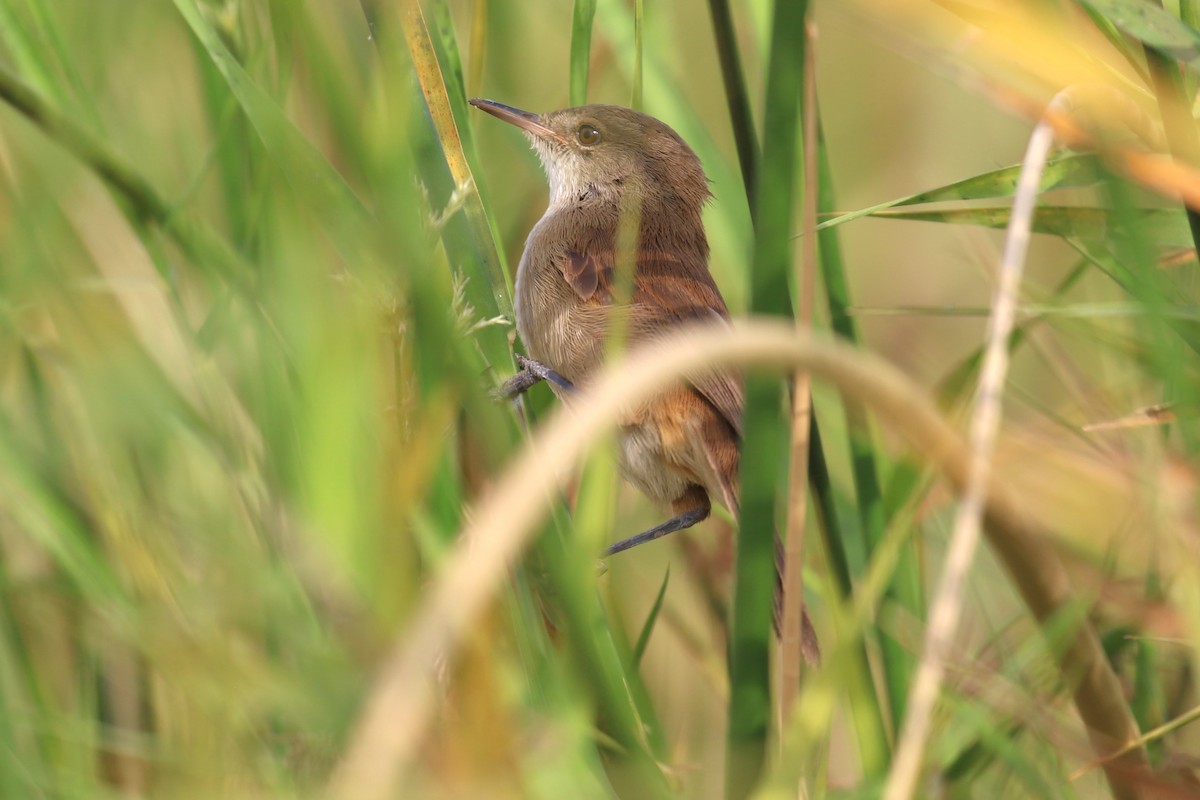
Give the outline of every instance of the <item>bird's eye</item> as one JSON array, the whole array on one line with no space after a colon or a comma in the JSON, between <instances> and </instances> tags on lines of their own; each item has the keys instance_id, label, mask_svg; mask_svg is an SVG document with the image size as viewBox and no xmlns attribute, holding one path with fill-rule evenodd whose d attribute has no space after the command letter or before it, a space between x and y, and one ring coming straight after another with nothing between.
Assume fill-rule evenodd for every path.
<instances>
[{"instance_id":1,"label":"bird's eye","mask_svg":"<svg viewBox=\"0 0 1200 800\"><path fill-rule=\"evenodd\" d=\"M583 124L577 130L577 139L580 144L586 146L593 146L598 144L601 140L601 134L593 125Z\"/></svg>"}]
</instances>

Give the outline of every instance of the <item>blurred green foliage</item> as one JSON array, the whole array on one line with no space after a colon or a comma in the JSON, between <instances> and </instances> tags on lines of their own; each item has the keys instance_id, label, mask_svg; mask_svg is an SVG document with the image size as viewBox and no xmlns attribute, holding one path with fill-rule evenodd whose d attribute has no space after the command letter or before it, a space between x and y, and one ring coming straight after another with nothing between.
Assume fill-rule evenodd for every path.
<instances>
[{"instance_id":1,"label":"blurred green foliage","mask_svg":"<svg viewBox=\"0 0 1200 800\"><path fill-rule=\"evenodd\" d=\"M537 160L515 132L471 116L464 100L481 95L540 111L581 100L639 104L677 129L703 159L716 199L706 211L714 274L734 311L786 310L803 174L799 166L753 187L742 172L763 134L766 158L789 151L793 110L763 105L772 72L784 96L801 84L796 62L767 55L803 35L766 0L704 8L689 2L424 2L430 72L411 61L413 3L258 0L123 2L119 10L86 0L0 0L0 665L0 797L322 797L372 680L450 551L471 505L521 446L522 421L487 392L511 372L510 274L546 194ZM1197 287L1193 231L1176 198L1151 194L1115 155L1130 136L1097 137L1104 157L1066 155L1053 164L1039 218L996 469L1052 529L1146 731L1195 707L1200 611L1196 516ZM899 363L956 415L971 391L991 281L1015 169L1029 126L1006 91L1041 105L1054 94L1057 59L1086 62L1154 116L1159 102L1144 52L1175 72L1189 122L1196 81L1195 6L1186 0L1149 12L1133 1L900 5L911 17L868 1L814 5L825 212L890 205L829 223L815 322ZM616 560L598 577L590 544L647 527L661 513L613 483L599 456L572 522L566 503L441 676L441 708L400 797L724 797L730 663L754 655L729 630L732 528L727 518ZM839 538L810 548L809 602L826 643L864 638L862 653L838 656L824 676L835 719L804 747L828 757L805 777L813 796L876 797L921 636L920 590L937 571L953 498L861 413L816 387L829 482L822 517ZM928 756L928 793L952 797L1099 797L1107 791L1098 770L1070 779L1092 756L1046 649L1062 631L1036 631L1001 570L988 555L976 565L966 623ZM838 630L830 613L888 546L896 565L867 631ZM1197 733L1186 725L1157 738L1150 751L1163 782L1194 772ZM775 764L764 720L756 717L756 767L731 795L774 788L796 764ZM1044 57L993 43L1029 21L1072 33ZM751 195L778 256L756 280ZM786 424L768 385L753 410L768 433ZM953 49L952 25L983 32L976 44ZM540 386L529 399L532 421L551 401ZM754 662L753 686L770 688L764 662ZM741 59L734 81L717 43ZM741 80L744 103L725 104Z\"/></svg>"}]
</instances>

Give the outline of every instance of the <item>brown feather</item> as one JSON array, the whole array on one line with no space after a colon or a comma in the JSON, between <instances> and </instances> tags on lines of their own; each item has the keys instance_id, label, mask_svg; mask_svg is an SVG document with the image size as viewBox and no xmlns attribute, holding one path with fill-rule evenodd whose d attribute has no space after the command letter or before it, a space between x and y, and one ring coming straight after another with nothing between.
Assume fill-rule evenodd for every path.
<instances>
[{"instance_id":1,"label":"brown feather","mask_svg":"<svg viewBox=\"0 0 1200 800\"><path fill-rule=\"evenodd\" d=\"M689 253L683 258L666 251L647 251L639 248L631 303L631 328L628 333L631 346L661 335L680 323L708 319L727 322L729 315L723 299L699 253ZM567 246L562 256L555 260L555 266L580 299L604 306L612 305L615 296L614 275L616 256L611 231L585 228L576 232L576 240ZM741 380L728 373L716 373L691 380L692 386L716 408L737 435L741 436L744 395Z\"/></svg>"}]
</instances>

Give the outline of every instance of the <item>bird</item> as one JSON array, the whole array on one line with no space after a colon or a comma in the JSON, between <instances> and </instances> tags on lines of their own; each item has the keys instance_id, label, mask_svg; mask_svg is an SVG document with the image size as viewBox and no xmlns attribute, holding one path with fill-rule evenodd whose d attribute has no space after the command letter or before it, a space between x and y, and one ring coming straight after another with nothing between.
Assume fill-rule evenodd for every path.
<instances>
[{"instance_id":1,"label":"bird","mask_svg":"<svg viewBox=\"0 0 1200 800\"><path fill-rule=\"evenodd\" d=\"M642 346L687 323L728 324L731 315L709 268L709 247L701 213L713 195L699 157L674 129L652 116L623 106L595 104L536 114L495 101L476 98L471 105L521 129L538 155L549 183L549 205L528 236L516 274L514 300L516 329L529 357L520 360L521 371L505 386L512 395L545 378L557 396L566 397L595 377L605 361L610 333L620 324L628 350ZM672 509L671 519L606 548L608 556L690 527L709 517L714 499L736 516L740 505L739 466L744 404L743 381L736 372L718 372L691 379L626 412L619 422L618 464L621 475L651 499ZM632 284L623 287L620 260L633 257ZM805 614L805 636L815 648L815 635ZM623 231L635 223L636 237Z\"/></svg>"}]
</instances>

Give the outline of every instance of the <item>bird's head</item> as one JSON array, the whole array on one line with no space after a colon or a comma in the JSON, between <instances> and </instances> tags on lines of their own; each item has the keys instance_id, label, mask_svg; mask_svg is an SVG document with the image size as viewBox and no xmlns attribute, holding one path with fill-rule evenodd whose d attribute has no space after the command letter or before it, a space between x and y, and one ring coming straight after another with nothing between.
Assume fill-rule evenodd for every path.
<instances>
[{"instance_id":1,"label":"bird's head","mask_svg":"<svg viewBox=\"0 0 1200 800\"><path fill-rule=\"evenodd\" d=\"M550 205L572 204L588 198L619 203L636 191L643 206L657 206L698 213L711 194L706 176L695 153L671 127L639 111L613 105L588 105L549 112L539 115L490 100L472 99L470 104L522 129L542 161L551 188Z\"/></svg>"}]
</instances>

